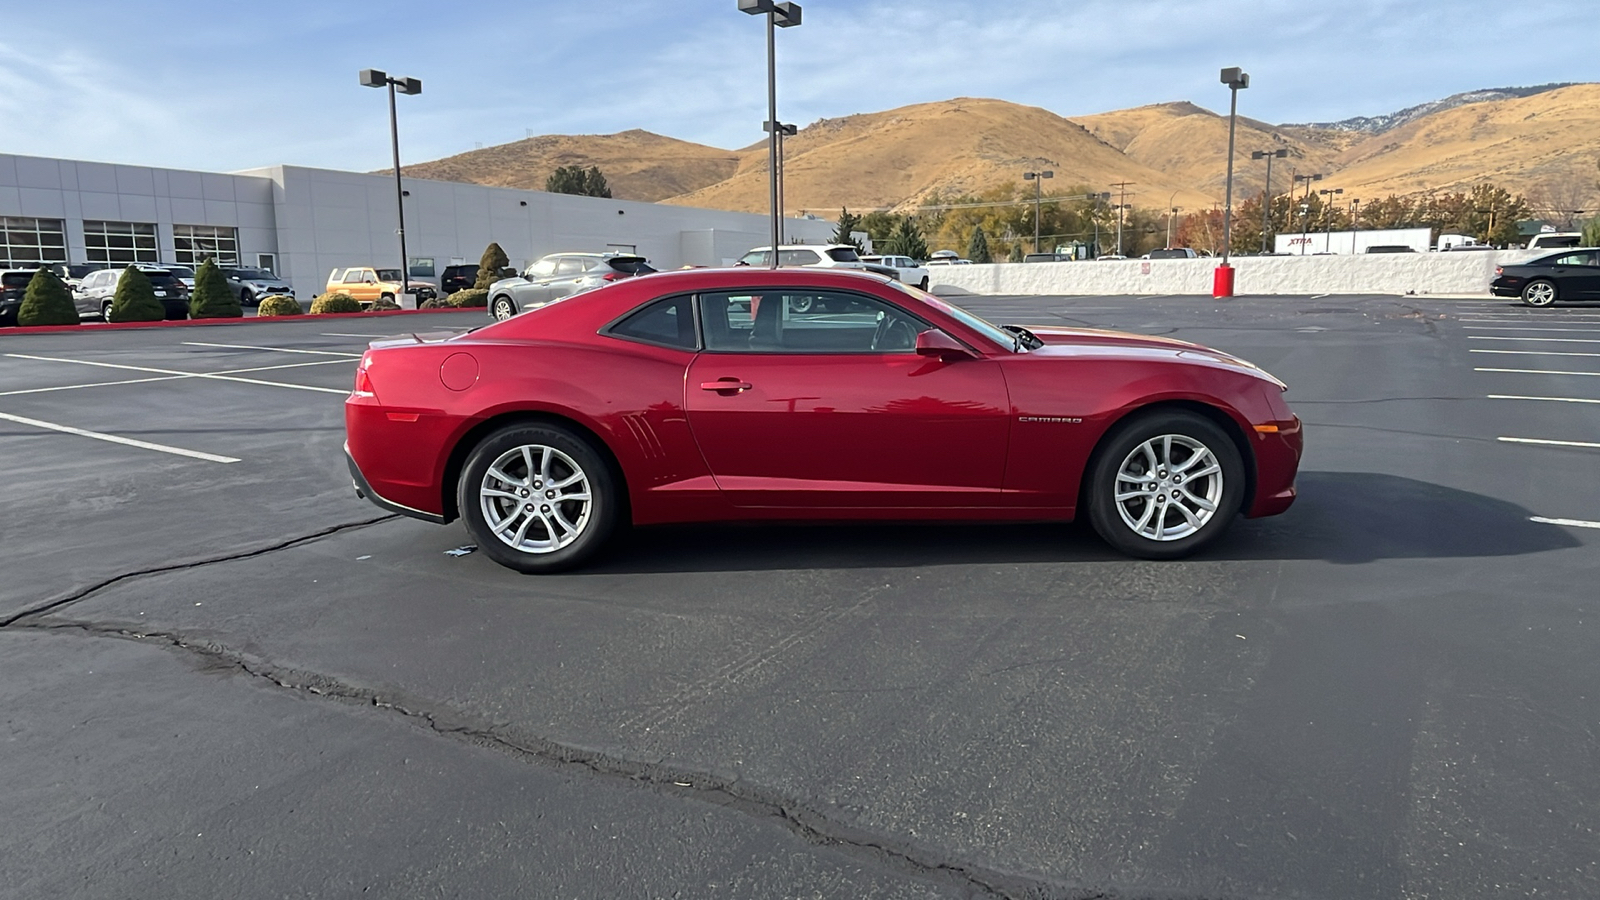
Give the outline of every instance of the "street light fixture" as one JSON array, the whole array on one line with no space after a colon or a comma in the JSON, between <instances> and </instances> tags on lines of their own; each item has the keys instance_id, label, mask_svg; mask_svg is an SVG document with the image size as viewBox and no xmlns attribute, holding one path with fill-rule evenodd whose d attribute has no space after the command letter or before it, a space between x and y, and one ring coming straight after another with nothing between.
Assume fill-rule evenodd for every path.
<instances>
[{"instance_id":1,"label":"street light fixture","mask_svg":"<svg viewBox=\"0 0 1600 900\"><path fill-rule=\"evenodd\" d=\"M767 58L768 113L765 127L769 135L769 191L771 210L771 240L770 267L776 269L778 265L779 247L781 243L781 214L778 176L780 132L776 107L775 33L776 27L793 27L801 24L802 8L798 3L767 0L737 0L738 9L743 13L766 16Z\"/></svg>"},{"instance_id":2,"label":"street light fixture","mask_svg":"<svg viewBox=\"0 0 1600 900\"><path fill-rule=\"evenodd\" d=\"M1024 180L1033 181L1036 187L1034 253L1040 253L1040 210L1042 199L1042 180L1053 178L1053 170L1027 171L1023 175Z\"/></svg>"},{"instance_id":3,"label":"street light fixture","mask_svg":"<svg viewBox=\"0 0 1600 900\"><path fill-rule=\"evenodd\" d=\"M1359 229L1359 211L1360 199L1353 197L1350 201L1350 211L1352 226L1352 255L1357 255L1357 236Z\"/></svg>"},{"instance_id":4,"label":"street light fixture","mask_svg":"<svg viewBox=\"0 0 1600 900\"><path fill-rule=\"evenodd\" d=\"M780 123L778 129L777 162L778 207L780 215L780 225L786 208L784 175L786 166L784 146L784 138L796 135L798 130L798 125ZM780 231L780 238L786 242L787 238ZM771 124L766 122L766 129L771 131Z\"/></svg>"},{"instance_id":5,"label":"street light fixture","mask_svg":"<svg viewBox=\"0 0 1600 900\"><path fill-rule=\"evenodd\" d=\"M1233 272L1229 263L1231 247L1232 186L1233 178L1238 91L1249 87L1250 76L1237 66L1221 69L1220 81L1230 89L1229 135L1225 194L1223 260L1214 275L1213 297L1233 297Z\"/></svg>"},{"instance_id":6,"label":"street light fixture","mask_svg":"<svg viewBox=\"0 0 1600 900\"><path fill-rule=\"evenodd\" d=\"M1286 158L1288 154L1287 148L1281 148L1271 151L1262 150L1252 151L1251 159L1267 159L1266 180L1263 197L1262 254L1268 253L1268 236L1271 224L1270 213L1272 200L1271 185L1272 162L1275 158L1279 159Z\"/></svg>"},{"instance_id":7,"label":"street light fixture","mask_svg":"<svg viewBox=\"0 0 1600 900\"><path fill-rule=\"evenodd\" d=\"M1319 189L1318 194L1326 196L1325 211L1325 241L1324 252L1331 252L1331 230L1334 196L1344 194L1344 188L1337 189Z\"/></svg>"},{"instance_id":8,"label":"street light fixture","mask_svg":"<svg viewBox=\"0 0 1600 900\"><path fill-rule=\"evenodd\" d=\"M1306 186L1305 200L1301 203L1302 233L1302 239L1300 245L1301 255L1305 255L1305 251L1308 243L1307 236L1307 213L1309 209L1309 195L1311 191L1311 182L1320 181L1323 177L1322 173L1304 175L1294 174L1293 181L1297 183L1304 182Z\"/></svg>"},{"instance_id":9,"label":"street light fixture","mask_svg":"<svg viewBox=\"0 0 1600 900\"><path fill-rule=\"evenodd\" d=\"M381 70L367 69L359 71L360 85L375 88L388 87L389 111L397 206L398 233L401 258L401 297L395 298L404 306L404 297L409 287L409 258L406 250L403 199L406 194L402 185L398 137L396 103L396 93L415 95L421 93L422 83L420 79L405 77L391 77Z\"/></svg>"}]
</instances>

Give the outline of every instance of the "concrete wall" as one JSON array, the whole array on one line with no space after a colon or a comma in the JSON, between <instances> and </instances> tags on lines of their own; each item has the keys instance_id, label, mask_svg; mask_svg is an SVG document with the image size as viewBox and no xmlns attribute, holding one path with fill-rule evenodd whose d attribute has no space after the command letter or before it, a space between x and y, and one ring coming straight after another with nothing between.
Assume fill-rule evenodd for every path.
<instances>
[{"instance_id":1,"label":"concrete wall","mask_svg":"<svg viewBox=\"0 0 1600 900\"><path fill-rule=\"evenodd\" d=\"M1233 258L1236 294L1406 293L1429 294L1486 294L1496 265L1524 260L1533 255L1526 251L1480 251L1381 255ZM1186 260L1116 260L929 267L931 284L978 294L1023 295L1124 295L1211 294L1213 271L1221 260L1205 258Z\"/></svg>"}]
</instances>

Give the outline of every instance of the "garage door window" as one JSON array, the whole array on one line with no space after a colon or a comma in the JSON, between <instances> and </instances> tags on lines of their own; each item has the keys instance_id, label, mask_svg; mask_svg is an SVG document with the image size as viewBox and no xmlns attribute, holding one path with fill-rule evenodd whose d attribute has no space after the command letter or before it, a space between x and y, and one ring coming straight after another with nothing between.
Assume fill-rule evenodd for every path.
<instances>
[{"instance_id":1,"label":"garage door window","mask_svg":"<svg viewBox=\"0 0 1600 900\"><path fill-rule=\"evenodd\" d=\"M187 225L174 225L174 257L177 264L196 267L209 257L221 266L240 266L237 229L225 226Z\"/></svg>"},{"instance_id":2,"label":"garage door window","mask_svg":"<svg viewBox=\"0 0 1600 900\"><path fill-rule=\"evenodd\" d=\"M0 267L13 268L31 268L49 262L63 262L67 260L64 236L64 224L62 220L43 219L27 217L0 217Z\"/></svg>"},{"instance_id":3,"label":"garage door window","mask_svg":"<svg viewBox=\"0 0 1600 900\"><path fill-rule=\"evenodd\" d=\"M84 221L84 228L87 262L106 265L141 263L159 263L156 239L156 226L152 223L139 223L96 221Z\"/></svg>"}]
</instances>

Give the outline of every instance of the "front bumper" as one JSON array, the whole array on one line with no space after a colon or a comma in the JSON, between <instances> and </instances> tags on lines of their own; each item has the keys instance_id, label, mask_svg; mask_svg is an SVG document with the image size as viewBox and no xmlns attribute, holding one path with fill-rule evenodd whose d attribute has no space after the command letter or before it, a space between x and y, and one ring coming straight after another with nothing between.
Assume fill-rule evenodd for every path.
<instances>
[{"instance_id":1,"label":"front bumper","mask_svg":"<svg viewBox=\"0 0 1600 900\"><path fill-rule=\"evenodd\" d=\"M1253 444L1257 475L1253 500L1245 514L1248 519L1282 514L1292 505L1297 495L1296 478L1303 451L1303 425L1298 416L1292 416L1290 423L1271 433L1256 432Z\"/></svg>"}]
</instances>

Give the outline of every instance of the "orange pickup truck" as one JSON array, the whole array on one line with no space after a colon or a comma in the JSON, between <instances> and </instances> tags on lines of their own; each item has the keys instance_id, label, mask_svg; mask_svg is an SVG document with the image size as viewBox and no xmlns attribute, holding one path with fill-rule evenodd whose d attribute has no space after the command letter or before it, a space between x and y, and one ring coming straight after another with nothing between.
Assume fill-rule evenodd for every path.
<instances>
[{"instance_id":1,"label":"orange pickup truck","mask_svg":"<svg viewBox=\"0 0 1600 900\"><path fill-rule=\"evenodd\" d=\"M366 306L381 298L391 299L403 306L408 304L401 302L403 294L415 292L417 304L437 296L437 288L430 283L413 277L402 291L400 270L396 268L353 267L331 270L326 286L327 292L340 291L348 294Z\"/></svg>"}]
</instances>

